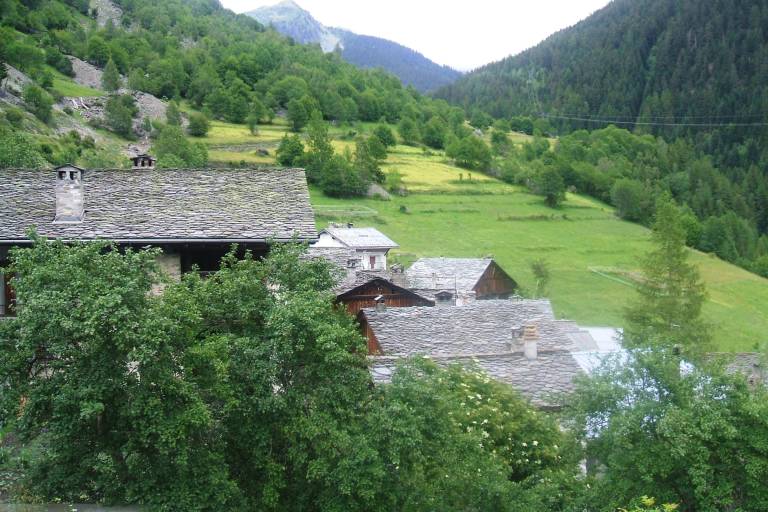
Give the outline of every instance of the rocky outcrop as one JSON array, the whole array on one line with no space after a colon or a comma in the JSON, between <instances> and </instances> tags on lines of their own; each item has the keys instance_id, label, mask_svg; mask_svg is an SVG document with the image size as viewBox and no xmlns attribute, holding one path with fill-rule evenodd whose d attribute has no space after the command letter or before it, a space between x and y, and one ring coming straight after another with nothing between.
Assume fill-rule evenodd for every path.
<instances>
[{"instance_id":1,"label":"rocky outcrop","mask_svg":"<svg viewBox=\"0 0 768 512\"><path fill-rule=\"evenodd\" d=\"M77 83L84 86L99 90L102 90L102 70L97 67L74 56L68 56L68 58L71 62L74 74L73 80Z\"/></svg>"},{"instance_id":2,"label":"rocky outcrop","mask_svg":"<svg viewBox=\"0 0 768 512\"><path fill-rule=\"evenodd\" d=\"M111 21L114 26L121 26L123 12L121 8L109 0L90 0L90 8L96 11L96 19L99 27L104 27Z\"/></svg>"},{"instance_id":3,"label":"rocky outcrop","mask_svg":"<svg viewBox=\"0 0 768 512\"><path fill-rule=\"evenodd\" d=\"M7 76L2 82L2 87L0 87L0 98L7 102L15 105L19 105L23 103L21 97L23 89L27 84L32 83L32 80L25 74L12 66L5 64L7 72Z\"/></svg>"}]
</instances>

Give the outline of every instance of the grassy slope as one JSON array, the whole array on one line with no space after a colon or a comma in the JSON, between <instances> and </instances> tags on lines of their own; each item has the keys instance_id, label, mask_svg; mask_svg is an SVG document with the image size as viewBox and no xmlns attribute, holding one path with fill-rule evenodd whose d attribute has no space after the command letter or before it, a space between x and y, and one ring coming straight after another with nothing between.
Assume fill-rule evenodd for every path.
<instances>
[{"instance_id":1,"label":"grassy slope","mask_svg":"<svg viewBox=\"0 0 768 512\"><path fill-rule=\"evenodd\" d=\"M384 167L401 173L411 195L386 201L364 199L344 200L328 198L315 188L311 191L319 228L331 221L348 221L377 227L400 244L401 248L394 253L395 259L408 263L421 256L474 257L493 255L506 270L525 287L530 287L532 279L528 263L538 258L545 258L551 266L552 278L548 293L559 317L573 319L584 325L621 325L622 308L633 295L632 282L621 275L637 270L638 258L649 248L649 230L637 225L618 220L610 207L586 197L571 194L561 210L548 209L539 198L517 188L473 172L471 183L467 171L455 167L441 154L426 154L420 149L397 145L391 153ZM710 256L692 251L692 258L700 267L710 293L705 312L716 325L718 347L723 350L751 350L756 341L763 341L768 330L768 281ZM245 128L217 123L205 141L211 145L239 143L264 145L272 150L285 130L284 126L262 127L259 137L251 137ZM348 141L334 141L338 150L349 145ZM342 130L331 130L338 137Z\"/></svg>"}]
</instances>

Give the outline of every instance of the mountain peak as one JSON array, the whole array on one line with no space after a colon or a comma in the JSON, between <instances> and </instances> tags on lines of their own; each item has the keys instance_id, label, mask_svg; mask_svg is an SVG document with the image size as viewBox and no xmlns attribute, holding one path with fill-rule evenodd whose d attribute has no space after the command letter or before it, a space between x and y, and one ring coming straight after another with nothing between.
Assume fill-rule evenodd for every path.
<instances>
[{"instance_id":1,"label":"mountain peak","mask_svg":"<svg viewBox=\"0 0 768 512\"><path fill-rule=\"evenodd\" d=\"M362 68L384 68L399 77L406 84L413 85L423 93L451 83L460 76L459 72L436 64L417 52L394 42L370 36L359 35L346 30L328 27L319 22L293 0L283 0L275 5L261 7L246 14L254 18L265 26L271 26L276 30L301 44L319 44L325 53L334 51L339 47L342 51L342 58Z\"/></svg>"}]
</instances>

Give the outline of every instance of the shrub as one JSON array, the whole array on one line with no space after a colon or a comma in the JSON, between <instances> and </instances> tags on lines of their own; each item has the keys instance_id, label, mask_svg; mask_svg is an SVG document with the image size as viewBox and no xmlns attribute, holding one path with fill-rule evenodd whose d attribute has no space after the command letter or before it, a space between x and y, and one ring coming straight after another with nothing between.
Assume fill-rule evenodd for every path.
<instances>
[{"instance_id":1,"label":"shrub","mask_svg":"<svg viewBox=\"0 0 768 512\"><path fill-rule=\"evenodd\" d=\"M189 115L188 133L191 135L197 137L203 137L208 133L210 125L208 118L204 114L198 113L193 113Z\"/></svg>"},{"instance_id":2,"label":"shrub","mask_svg":"<svg viewBox=\"0 0 768 512\"><path fill-rule=\"evenodd\" d=\"M52 113L53 99L47 92L37 85L29 84L23 88L23 98L27 109L42 121L47 123L51 118Z\"/></svg>"}]
</instances>

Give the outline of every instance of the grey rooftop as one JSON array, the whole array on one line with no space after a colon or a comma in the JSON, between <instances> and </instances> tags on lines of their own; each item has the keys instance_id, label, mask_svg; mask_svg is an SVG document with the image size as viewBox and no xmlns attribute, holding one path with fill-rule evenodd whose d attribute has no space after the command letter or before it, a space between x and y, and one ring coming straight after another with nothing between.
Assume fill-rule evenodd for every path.
<instances>
[{"instance_id":1,"label":"grey rooftop","mask_svg":"<svg viewBox=\"0 0 768 512\"><path fill-rule=\"evenodd\" d=\"M349 248L358 249L388 249L400 247L396 243L378 230L372 227L362 228L346 227L342 228L336 227L328 227L324 231Z\"/></svg>"},{"instance_id":2,"label":"grey rooftop","mask_svg":"<svg viewBox=\"0 0 768 512\"><path fill-rule=\"evenodd\" d=\"M579 348L571 337L569 324L554 319L550 302L546 300L482 300L455 307L425 307L389 308L382 312L368 307L363 310L366 320L375 334L383 355L409 356L414 355L447 356L467 356L522 351L521 329L526 325L535 324L539 330L538 351L574 350Z\"/></svg>"},{"instance_id":3,"label":"grey rooftop","mask_svg":"<svg viewBox=\"0 0 768 512\"><path fill-rule=\"evenodd\" d=\"M381 351L380 355L371 356L371 372L375 382L388 382L399 359L411 356L425 356L442 365L459 364L476 365L494 378L511 385L539 407L557 407L562 403L556 395L567 393L573 390L573 378L583 372L570 351L582 349L582 342L577 335L581 332L570 322L555 319L548 300L507 300L481 300L457 307L425 307L389 308L383 311L367 308L362 311L363 320L372 331ZM525 355L522 329L529 325L535 325L538 331L537 356L531 360Z\"/></svg>"},{"instance_id":4,"label":"grey rooftop","mask_svg":"<svg viewBox=\"0 0 768 512\"><path fill-rule=\"evenodd\" d=\"M407 282L410 288L420 290L456 290L462 292L472 291L475 287L493 260L489 258L421 258L412 264L405 272Z\"/></svg>"},{"instance_id":5,"label":"grey rooftop","mask_svg":"<svg viewBox=\"0 0 768 512\"><path fill-rule=\"evenodd\" d=\"M311 207L304 171L300 169L209 169L85 170L83 174L85 214L81 223L53 224L56 211L56 172L49 170L7 169L0 171L0 243L24 242L28 228L34 226L39 234L47 237L74 240L108 239L123 242L170 242L179 241L262 242L269 239L286 240L296 237L301 240L316 240L317 232Z\"/></svg>"}]
</instances>

